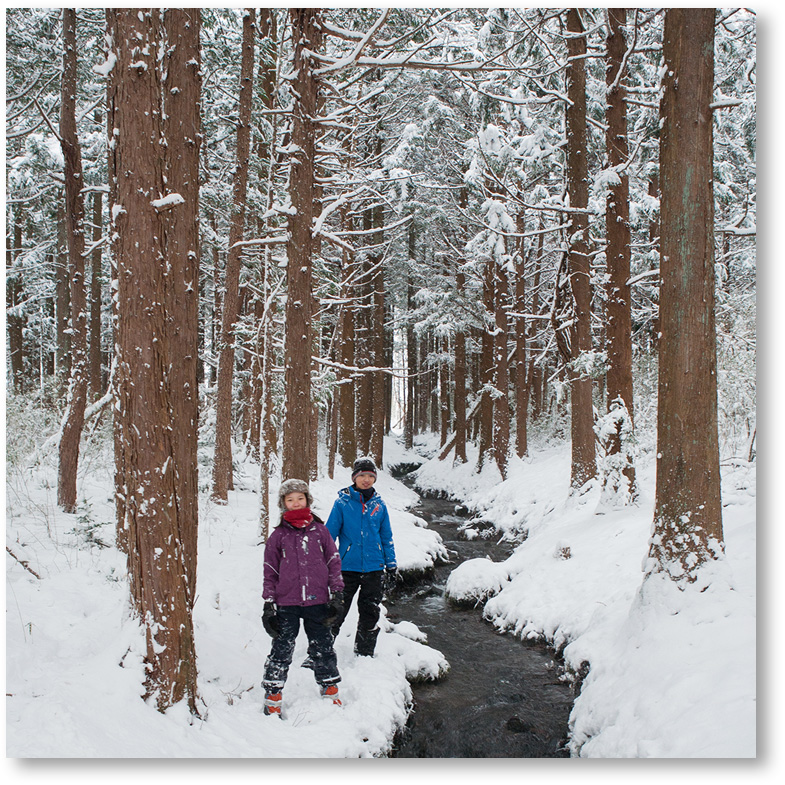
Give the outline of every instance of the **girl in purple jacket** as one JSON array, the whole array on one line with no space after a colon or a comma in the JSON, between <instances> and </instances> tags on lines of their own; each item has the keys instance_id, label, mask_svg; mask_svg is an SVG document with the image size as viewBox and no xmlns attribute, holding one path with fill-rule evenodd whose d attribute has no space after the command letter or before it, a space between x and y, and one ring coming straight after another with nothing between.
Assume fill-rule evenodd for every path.
<instances>
[{"instance_id":1,"label":"girl in purple jacket","mask_svg":"<svg viewBox=\"0 0 785 785\"><path fill-rule=\"evenodd\" d=\"M313 659L314 674L322 696L341 706L337 685L340 680L331 629L342 617L344 610L341 564L336 545L322 521L311 513L310 507L313 501L307 483L301 480L289 479L280 484L279 505L282 511L282 521L271 534L265 546L263 590L264 609L262 619L264 627L273 640L265 665L263 687L265 691L264 714L281 716L281 692L287 678L301 619L309 642L309 650Z\"/></svg>"}]
</instances>

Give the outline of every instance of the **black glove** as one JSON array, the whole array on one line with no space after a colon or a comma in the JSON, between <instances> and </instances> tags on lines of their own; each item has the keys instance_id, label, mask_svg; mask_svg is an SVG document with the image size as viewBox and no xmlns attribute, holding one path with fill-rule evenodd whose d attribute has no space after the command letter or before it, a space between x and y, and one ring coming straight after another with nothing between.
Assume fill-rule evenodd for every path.
<instances>
[{"instance_id":1,"label":"black glove","mask_svg":"<svg viewBox=\"0 0 785 785\"><path fill-rule=\"evenodd\" d=\"M394 589L399 577L399 575L397 567L389 567L385 569L383 577L383 593L389 595Z\"/></svg>"},{"instance_id":2,"label":"black glove","mask_svg":"<svg viewBox=\"0 0 785 785\"><path fill-rule=\"evenodd\" d=\"M280 628L277 608L274 602L268 602L270 601L264 603L262 618L262 623L267 633L274 639L279 636Z\"/></svg>"},{"instance_id":3,"label":"black glove","mask_svg":"<svg viewBox=\"0 0 785 785\"><path fill-rule=\"evenodd\" d=\"M327 605L327 616L324 622L325 626L331 627L342 621L345 612L344 603L344 595L343 591L335 591L332 595L330 600Z\"/></svg>"}]
</instances>

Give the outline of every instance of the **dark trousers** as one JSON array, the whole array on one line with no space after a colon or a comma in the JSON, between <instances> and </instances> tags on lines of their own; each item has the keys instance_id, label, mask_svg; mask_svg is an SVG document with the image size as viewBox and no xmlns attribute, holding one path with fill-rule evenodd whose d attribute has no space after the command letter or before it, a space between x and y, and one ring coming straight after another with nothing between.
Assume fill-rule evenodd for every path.
<instances>
[{"instance_id":1,"label":"dark trousers","mask_svg":"<svg viewBox=\"0 0 785 785\"><path fill-rule=\"evenodd\" d=\"M379 631L377 625L379 619L383 590L383 570L364 573L343 570L342 575L345 586L344 591L345 608L348 610L354 596L359 590L358 599L359 618L354 645L354 652L360 655L373 656ZM340 628L340 623L332 628L333 635L337 637Z\"/></svg>"},{"instance_id":2,"label":"dark trousers","mask_svg":"<svg viewBox=\"0 0 785 785\"><path fill-rule=\"evenodd\" d=\"M278 692L283 688L292 659L301 619L309 642L309 653L313 659L315 680L322 686L338 683L341 679L337 667L337 660L333 647L333 636L329 627L325 625L329 607L324 604L309 606L282 606L277 609L280 628L279 636L273 640L270 652L266 660L263 682L264 689L268 692Z\"/></svg>"}]
</instances>

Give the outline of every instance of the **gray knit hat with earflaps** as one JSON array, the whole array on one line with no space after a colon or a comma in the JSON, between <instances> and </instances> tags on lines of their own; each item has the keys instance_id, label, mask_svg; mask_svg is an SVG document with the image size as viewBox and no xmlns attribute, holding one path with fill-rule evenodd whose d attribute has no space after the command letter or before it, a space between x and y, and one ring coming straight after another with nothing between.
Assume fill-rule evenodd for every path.
<instances>
[{"instance_id":1,"label":"gray knit hat with earflaps","mask_svg":"<svg viewBox=\"0 0 785 785\"><path fill-rule=\"evenodd\" d=\"M286 509L284 500L287 494L298 492L303 493L306 497L308 502L308 506L312 508L313 502L313 498L310 492L308 484L304 481L299 479L288 479L281 483L279 490L278 499L279 508L284 512Z\"/></svg>"}]
</instances>

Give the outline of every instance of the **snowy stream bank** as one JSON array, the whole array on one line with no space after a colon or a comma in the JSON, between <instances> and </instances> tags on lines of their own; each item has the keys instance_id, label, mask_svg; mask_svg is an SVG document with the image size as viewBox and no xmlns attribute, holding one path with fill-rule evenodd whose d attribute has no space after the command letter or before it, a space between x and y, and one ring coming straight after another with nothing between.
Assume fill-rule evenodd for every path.
<instances>
[{"instance_id":1,"label":"snowy stream bank","mask_svg":"<svg viewBox=\"0 0 785 785\"><path fill-rule=\"evenodd\" d=\"M468 540L460 536L457 528L467 521L456 513L456 503L440 499L424 498L416 509L441 536L450 553L450 563L439 563L428 580L402 587L388 602L388 619L413 622L430 644L443 653L451 665L448 675L436 683L414 684L414 707L405 731L399 735L392 753L393 757L441 758L566 757L567 725L573 698L572 688L559 678L560 668L545 645L534 643L526 644L514 636L502 635L482 619L482 608L473 603L459 605L447 599L444 591L450 572L460 563L473 558L505 559L511 552L492 537Z\"/></svg>"}]
</instances>

